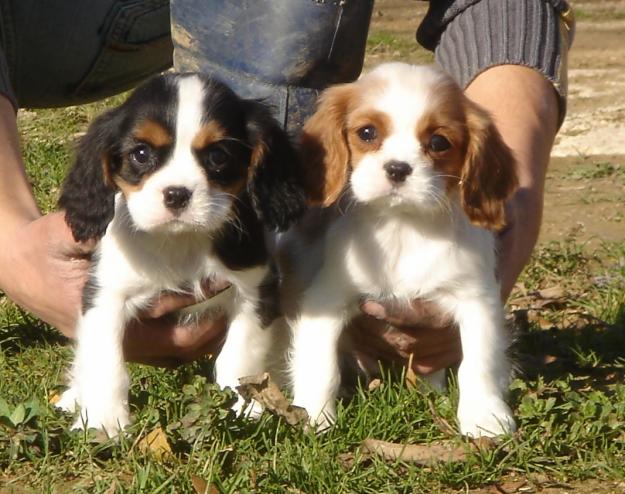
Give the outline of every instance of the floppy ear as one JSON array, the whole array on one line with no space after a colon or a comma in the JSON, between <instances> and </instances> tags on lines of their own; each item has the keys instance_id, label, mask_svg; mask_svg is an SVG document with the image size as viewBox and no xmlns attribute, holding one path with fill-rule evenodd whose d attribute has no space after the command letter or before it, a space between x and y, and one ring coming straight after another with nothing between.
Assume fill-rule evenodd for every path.
<instances>
[{"instance_id":1,"label":"floppy ear","mask_svg":"<svg viewBox=\"0 0 625 494\"><path fill-rule=\"evenodd\" d=\"M347 140L346 117L349 103L355 91L351 84L342 84L326 89L319 98L317 110L304 126L301 137L300 145L301 173L310 204L328 206L337 200L346 184L351 156Z\"/></svg>"},{"instance_id":2,"label":"floppy ear","mask_svg":"<svg viewBox=\"0 0 625 494\"><path fill-rule=\"evenodd\" d=\"M460 190L462 206L473 224L496 231L502 229L505 225L505 202L518 185L515 160L509 147L504 143L489 114L467 98L465 102L467 115L468 141L464 164L462 169Z\"/></svg>"},{"instance_id":3,"label":"floppy ear","mask_svg":"<svg viewBox=\"0 0 625 494\"><path fill-rule=\"evenodd\" d=\"M120 122L120 112L114 109L98 117L90 126L85 136L82 137L78 147L76 159L64 182L58 204L65 212L65 219L76 241L83 241L101 238L114 214L114 195L116 188L111 178L119 164L119 157L115 155Z\"/></svg>"},{"instance_id":4,"label":"floppy ear","mask_svg":"<svg viewBox=\"0 0 625 494\"><path fill-rule=\"evenodd\" d=\"M271 228L285 230L306 211L305 194L297 173L297 154L287 134L279 125L265 105L256 101L248 101L247 130L252 146L251 162L247 188L254 209L261 221Z\"/></svg>"}]
</instances>

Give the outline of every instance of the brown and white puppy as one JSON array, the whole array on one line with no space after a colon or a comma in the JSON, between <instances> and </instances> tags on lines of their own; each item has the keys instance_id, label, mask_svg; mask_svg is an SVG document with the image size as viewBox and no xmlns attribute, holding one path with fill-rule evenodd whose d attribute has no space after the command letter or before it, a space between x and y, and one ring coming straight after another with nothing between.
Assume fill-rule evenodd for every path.
<instances>
[{"instance_id":1,"label":"brown and white puppy","mask_svg":"<svg viewBox=\"0 0 625 494\"><path fill-rule=\"evenodd\" d=\"M494 232L505 225L504 204L517 185L514 160L488 115L465 97L456 84L439 69L395 63L380 66L356 82L329 88L321 97L317 111L304 128L301 151L307 173L306 182L313 199L328 210L320 215L326 219L315 225L313 236L298 226L283 236L280 254L285 261L285 292L298 293L296 307L289 315L293 336L291 367L295 404L306 408L313 422L324 428L335 419L335 400L339 379L337 346L342 329L356 313L363 297L403 304L418 298L431 301L451 315L460 328L463 356L458 376L460 392L458 418L463 435L492 435L515 430L514 419L503 398L510 374L506 354L508 343L504 328L499 286L495 276L496 262Z\"/></svg>"},{"instance_id":2,"label":"brown and white puppy","mask_svg":"<svg viewBox=\"0 0 625 494\"><path fill-rule=\"evenodd\" d=\"M218 384L234 388L240 377L264 371L271 340L267 327L276 314L275 291L277 284L264 236L266 228L283 230L304 211L305 198L293 172L297 157L288 139L266 107L255 101L241 99L223 84L198 74L170 74L156 77L133 92L126 102L96 119L80 143L77 159L65 182L59 203L76 240L99 240L89 279L84 289L82 309L77 326L77 348L71 372L71 386L58 405L70 411L78 405L82 412L74 426L102 428L113 436L130 421L127 400L129 380L122 351L124 327L163 290L201 294L201 282L209 277L231 282L233 292L216 300L230 317L227 339L215 365Z\"/></svg>"}]
</instances>

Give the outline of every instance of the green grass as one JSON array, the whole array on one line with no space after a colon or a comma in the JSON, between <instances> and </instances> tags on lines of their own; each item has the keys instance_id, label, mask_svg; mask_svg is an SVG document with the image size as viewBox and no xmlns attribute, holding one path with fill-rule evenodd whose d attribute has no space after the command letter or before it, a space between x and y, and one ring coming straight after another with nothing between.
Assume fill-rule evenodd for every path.
<instances>
[{"instance_id":1,"label":"green grass","mask_svg":"<svg viewBox=\"0 0 625 494\"><path fill-rule=\"evenodd\" d=\"M321 436L287 425L282 418L264 415L258 423L235 417L229 410L233 397L210 384L211 362L205 360L170 371L132 364L131 408L135 420L128 436L116 442L68 429L73 419L52 409L48 399L61 390L71 353L66 341L55 331L20 310L0 294L0 492L154 492L196 492L192 482L202 479L220 492L309 493L454 492L521 478L535 486L561 482L582 489L587 478L616 483L625 479L625 248L618 244L604 244L593 252L573 238L539 247L521 280L527 293L556 285L566 292L565 301L539 309L530 307L514 312L518 336L515 351L520 373L512 385L511 401L519 423L519 432L503 440L496 448L472 453L465 461L424 467L398 461L390 462L362 454L359 447L366 437L405 443L425 443L450 437L449 431L439 426L442 419L453 425L457 395L453 382L447 394L407 389L400 376L386 373L380 387L371 392L359 389L351 401L341 404L337 426ZM53 208L60 183L71 155L74 138L94 115L117 100L77 108L31 112L20 117L27 167L39 201L47 211ZM141 438L160 425L174 453L163 458L140 449ZM602 165L588 179L604 177L612 169Z\"/></svg>"},{"instance_id":2,"label":"green grass","mask_svg":"<svg viewBox=\"0 0 625 494\"><path fill-rule=\"evenodd\" d=\"M367 40L367 58L377 63L383 59L386 61L393 60L401 61L418 64L428 64L433 63L434 59L433 53L422 48L416 41L414 35L399 34L381 30L372 30Z\"/></svg>"}]
</instances>

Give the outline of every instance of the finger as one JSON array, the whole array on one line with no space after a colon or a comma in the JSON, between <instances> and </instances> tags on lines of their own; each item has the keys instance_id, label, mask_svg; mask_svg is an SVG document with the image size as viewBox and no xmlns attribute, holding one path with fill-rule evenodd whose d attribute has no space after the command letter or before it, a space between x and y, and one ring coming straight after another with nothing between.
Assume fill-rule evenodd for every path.
<instances>
[{"instance_id":1,"label":"finger","mask_svg":"<svg viewBox=\"0 0 625 494\"><path fill-rule=\"evenodd\" d=\"M151 302L149 307L140 312L140 317L148 319L157 319L186 307L196 304L200 301L195 295L169 292L161 292L154 301Z\"/></svg>"},{"instance_id":2,"label":"finger","mask_svg":"<svg viewBox=\"0 0 625 494\"><path fill-rule=\"evenodd\" d=\"M441 328L395 328L384 322L365 316L354 319L348 328L349 339L357 352L367 355L375 361L379 360L399 363L403 366L412 353L416 362L420 364L422 359L445 354L461 356L461 345L459 332L455 326L449 326ZM427 360L423 365L431 365Z\"/></svg>"},{"instance_id":3,"label":"finger","mask_svg":"<svg viewBox=\"0 0 625 494\"><path fill-rule=\"evenodd\" d=\"M135 320L127 328L124 339L124 351L125 357L128 361L167 366L174 366L194 360L210 353L217 353L222 345L226 330L226 323L225 318L205 318L193 324L180 325L176 319L171 317L163 317L158 319L144 320Z\"/></svg>"},{"instance_id":4,"label":"finger","mask_svg":"<svg viewBox=\"0 0 625 494\"><path fill-rule=\"evenodd\" d=\"M148 308L141 312L141 317L152 318L158 318L213 297L230 287L229 283L220 281L210 280L206 280L202 285L202 293L199 297L198 295L187 293L161 292Z\"/></svg>"},{"instance_id":5,"label":"finger","mask_svg":"<svg viewBox=\"0 0 625 494\"><path fill-rule=\"evenodd\" d=\"M456 349L448 349L440 353L419 357L413 357L412 364L412 368L414 372L420 375L428 375L441 370L456 366L462 359L462 351L458 348Z\"/></svg>"}]
</instances>

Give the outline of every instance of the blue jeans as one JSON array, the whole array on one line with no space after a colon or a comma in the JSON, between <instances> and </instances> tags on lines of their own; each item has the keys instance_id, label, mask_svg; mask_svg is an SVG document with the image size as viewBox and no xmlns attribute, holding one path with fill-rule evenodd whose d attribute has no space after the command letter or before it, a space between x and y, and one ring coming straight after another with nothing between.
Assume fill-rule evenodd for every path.
<instances>
[{"instance_id":1,"label":"blue jeans","mask_svg":"<svg viewBox=\"0 0 625 494\"><path fill-rule=\"evenodd\" d=\"M0 43L3 53L6 87L0 89L14 99L18 106L35 107L63 106L88 102L129 89L148 76L172 66L172 51L175 44L174 67L180 71L206 71L225 81L243 96L265 99L275 108L277 119L296 129L312 108L319 90L332 83L355 80L361 71L373 0L114 0L62 0L51 2L32 0L0 0Z\"/></svg>"}]
</instances>

